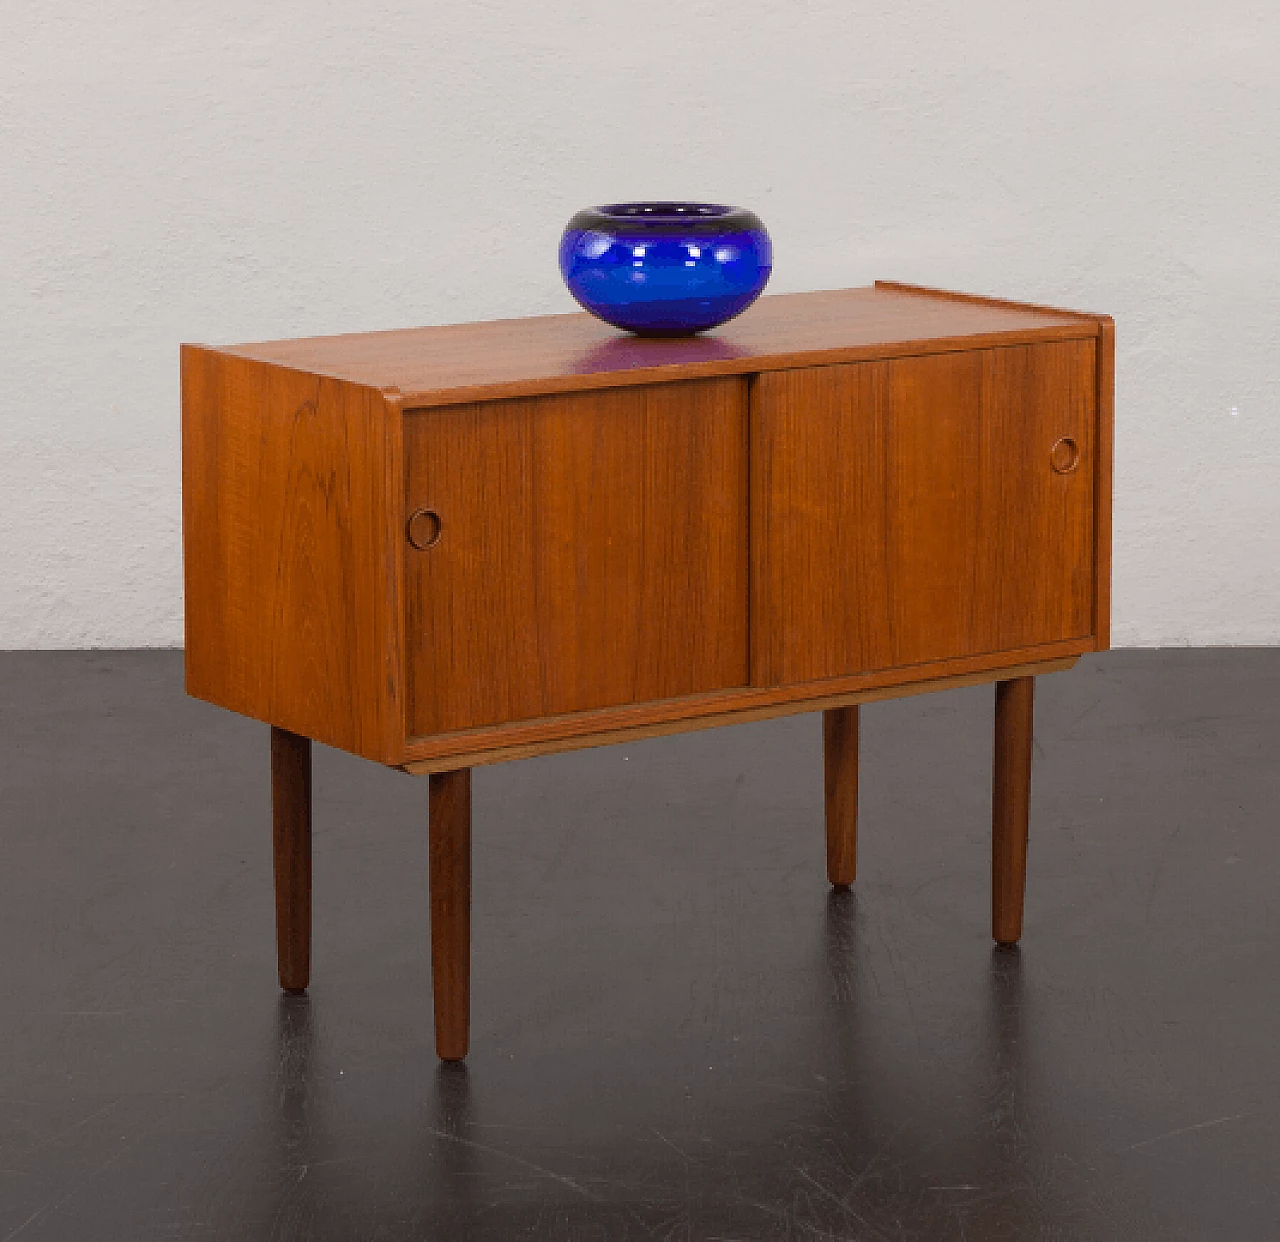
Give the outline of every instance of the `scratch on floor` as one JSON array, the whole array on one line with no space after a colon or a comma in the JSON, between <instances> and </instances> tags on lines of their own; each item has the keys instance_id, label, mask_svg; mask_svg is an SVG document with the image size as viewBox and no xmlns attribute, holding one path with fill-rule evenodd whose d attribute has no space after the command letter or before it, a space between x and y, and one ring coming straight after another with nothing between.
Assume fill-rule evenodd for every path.
<instances>
[{"instance_id":1,"label":"scratch on floor","mask_svg":"<svg viewBox=\"0 0 1280 1242\"><path fill-rule=\"evenodd\" d=\"M436 1128L429 1128L427 1132L448 1141L507 1159L542 1176L564 1184L590 1201L596 1197L574 1180L498 1148L461 1137Z\"/></svg>"},{"instance_id":2,"label":"scratch on floor","mask_svg":"<svg viewBox=\"0 0 1280 1242\"><path fill-rule=\"evenodd\" d=\"M657 1136L662 1142L682 1156L686 1161L692 1161L694 1158L684 1151L660 1131L654 1127L650 1127L653 1134Z\"/></svg>"},{"instance_id":3,"label":"scratch on floor","mask_svg":"<svg viewBox=\"0 0 1280 1242\"><path fill-rule=\"evenodd\" d=\"M371 1157L363 1155L359 1156L339 1157L324 1160L285 1165L281 1168L283 1172L300 1172L300 1179L311 1169L335 1165L354 1163L364 1163L369 1161Z\"/></svg>"},{"instance_id":4,"label":"scratch on floor","mask_svg":"<svg viewBox=\"0 0 1280 1242\"><path fill-rule=\"evenodd\" d=\"M151 1124L142 1126L131 1139L87 1175L76 1182L62 1196L41 1206L24 1221L4 1237L0 1242L7 1242L26 1231L29 1226L58 1209L95 1180L140 1142L142 1138L167 1120L166 1116L154 1120ZM118 1100L106 1107L114 1107ZM96 1116L107 1109L102 1109Z\"/></svg>"},{"instance_id":5,"label":"scratch on floor","mask_svg":"<svg viewBox=\"0 0 1280 1242\"><path fill-rule=\"evenodd\" d=\"M121 1094L107 1104L45 1139L29 1150L26 1154L27 1159L56 1143L114 1109L123 1102L126 1097Z\"/></svg>"},{"instance_id":6,"label":"scratch on floor","mask_svg":"<svg viewBox=\"0 0 1280 1242\"><path fill-rule=\"evenodd\" d=\"M1149 923L1156 896L1169 855L1183 833L1180 824L1165 836L1151 869L1151 883L1144 909L1144 924Z\"/></svg>"},{"instance_id":7,"label":"scratch on floor","mask_svg":"<svg viewBox=\"0 0 1280 1242\"><path fill-rule=\"evenodd\" d=\"M145 1005L118 1009L80 1009L47 1011L43 1016L56 1017L73 1016L104 1017L121 1016L145 1013L155 1009L189 1005L190 1001L186 999L176 999L159 1000Z\"/></svg>"},{"instance_id":8,"label":"scratch on floor","mask_svg":"<svg viewBox=\"0 0 1280 1242\"><path fill-rule=\"evenodd\" d=\"M874 1150L859 1172L853 1176L848 1188L841 1200L842 1205L847 1206L848 1200L871 1175L881 1158L892 1144L896 1142L907 1126L907 1122L902 1122L890 1136L882 1141Z\"/></svg>"},{"instance_id":9,"label":"scratch on floor","mask_svg":"<svg viewBox=\"0 0 1280 1242\"><path fill-rule=\"evenodd\" d=\"M1121 1151L1132 1151L1169 1138L1207 1128L1214 1127L1251 1116L1247 1113L1231 1115L1172 1130L1123 1148Z\"/></svg>"},{"instance_id":10,"label":"scratch on floor","mask_svg":"<svg viewBox=\"0 0 1280 1242\"><path fill-rule=\"evenodd\" d=\"M473 1121L467 1121L466 1125L472 1129L489 1129L528 1133L556 1133L555 1127L545 1126L533 1126L502 1123L484 1123Z\"/></svg>"},{"instance_id":11,"label":"scratch on floor","mask_svg":"<svg viewBox=\"0 0 1280 1242\"><path fill-rule=\"evenodd\" d=\"M884 1234L858 1213L848 1206L845 1200L836 1195L833 1191L806 1172L803 1168L793 1165L794 1171L834 1202L840 1209L870 1231L878 1238L886 1238Z\"/></svg>"}]
</instances>

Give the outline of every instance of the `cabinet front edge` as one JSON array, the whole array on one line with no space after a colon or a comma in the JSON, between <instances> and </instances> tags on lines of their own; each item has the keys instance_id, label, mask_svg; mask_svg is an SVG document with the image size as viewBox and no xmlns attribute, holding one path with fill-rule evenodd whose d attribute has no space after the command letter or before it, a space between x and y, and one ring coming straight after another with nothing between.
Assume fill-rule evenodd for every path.
<instances>
[{"instance_id":1,"label":"cabinet front edge","mask_svg":"<svg viewBox=\"0 0 1280 1242\"><path fill-rule=\"evenodd\" d=\"M746 706L710 714L689 716L657 723L610 728L579 735L484 748L405 762L400 768L411 775L423 775L576 750L623 743L724 726L975 685L1016 678L1037 676L1068 670L1078 662L1077 654L961 674L956 674L751 707Z\"/></svg>"},{"instance_id":2,"label":"cabinet front edge","mask_svg":"<svg viewBox=\"0 0 1280 1242\"><path fill-rule=\"evenodd\" d=\"M829 697L887 690L885 697L912 693L909 687L949 678L974 675L980 680L990 680L1007 669L1062 659L1073 659L1095 648L1092 634L1076 639L1001 652L983 654L785 686L755 687L747 685L681 698L629 704L563 716L495 724L453 733L409 738L404 753L405 764L548 742L571 741L602 732L664 726L698 719L706 723L687 727L704 727L746 711L761 711L765 715L784 714L790 704L795 711L816 710L808 705Z\"/></svg>"}]
</instances>

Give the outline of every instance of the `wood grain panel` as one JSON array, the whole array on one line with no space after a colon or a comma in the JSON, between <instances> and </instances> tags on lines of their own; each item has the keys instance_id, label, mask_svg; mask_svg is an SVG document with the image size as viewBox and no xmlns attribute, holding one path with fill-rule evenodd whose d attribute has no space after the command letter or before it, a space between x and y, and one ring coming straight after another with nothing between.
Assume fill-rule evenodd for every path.
<instances>
[{"instance_id":1,"label":"wood grain panel","mask_svg":"<svg viewBox=\"0 0 1280 1242\"><path fill-rule=\"evenodd\" d=\"M407 646L410 734L423 735L739 686L747 681L747 458L745 381L733 378L460 407L406 417L406 510L429 507L440 516L441 538L432 548L406 552Z\"/></svg>"},{"instance_id":2,"label":"wood grain panel","mask_svg":"<svg viewBox=\"0 0 1280 1242\"><path fill-rule=\"evenodd\" d=\"M387 473L397 463L399 422L380 392L188 346L183 349L183 490L187 692L288 730L384 762L398 761L404 743L396 620L400 575L400 542L392 537L401 488L387 489Z\"/></svg>"},{"instance_id":3,"label":"wood grain panel","mask_svg":"<svg viewBox=\"0 0 1280 1242\"><path fill-rule=\"evenodd\" d=\"M809 682L823 678L1080 638L1091 634L1093 610L1094 341L1090 339L763 374L752 387L752 683L759 686ZM1069 474L1053 470L1050 450L1064 436L1076 442L1080 461Z\"/></svg>"},{"instance_id":4,"label":"wood grain panel","mask_svg":"<svg viewBox=\"0 0 1280 1242\"><path fill-rule=\"evenodd\" d=\"M881 284L876 287L765 296L736 319L711 333L676 339L640 338L616 331L585 313L227 346L226 352L402 392L407 407L426 407L506 397L668 381L672 379L754 373L785 368L1042 340L1093 337L1097 332L1097 318L1010 302Z\"/></svg>"},{"instance_id":5,"label":"wood grain panel","mask_svg":"<svg viewBox=\"0 0 1280 1242\"><path fill-rule=\"evenodd\" d=\"M762 686L802 682L892 665L885 464L888 456L889 371L886 363L803 369L762 375L753 382L751 406L752 634L752 684Z\"/></svg>"},{"instance_id":6,"label":"wood grain panel","mask_svg":"<svg viewBox=\"0 0 1280 1242\"><path fill-rule=\"evenodd\" d=\"M1094 613L1096 418L1095 341L982 351L982 433L978 482L980 499L976 549L977 575L968 630L983 650L996 650L1092 634ZM1053 467L1054 446L1065 439L1073 444L1079 462L1064 474Z\"/></svg>"}]
</instances>

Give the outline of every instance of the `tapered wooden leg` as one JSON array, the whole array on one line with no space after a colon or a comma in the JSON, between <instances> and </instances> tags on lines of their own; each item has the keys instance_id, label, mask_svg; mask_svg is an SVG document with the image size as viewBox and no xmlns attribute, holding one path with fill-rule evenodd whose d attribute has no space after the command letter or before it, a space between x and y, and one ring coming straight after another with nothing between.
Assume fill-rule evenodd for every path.
<instances>
[{"instance_id":1,"label":"tapered wooden leg","mask_svg":"<svg viewBox=\"0 0 1280 1242\"><path fill-rule=\"evenodd\" d=\"M274 860L278 965L280 987L291 992L303 992L309 984L311 925L311 740L272 726L271 733L271 760Z\"/></svg>"},{"instance_id":2,"label":"tapered wooden leg","mask_svg":"<svg viewBox=\"0 0 1280 1242\"><path fill-rule=\"evenodd\" d=\"M1024 677L996 683L993 791L992 920L993 940L1004 945L1016 944L1022 933L1031 788L1034 677Z\"/></svg>"},{"instance_id":3,"label":"tapered wooden leg","mask_svg":"<svg viewBox=\"0 0 1280 1242\"><path fill-rule=\"evenodd\" d=\"M471 893L471 769L464 769L429 776L430 885L432 966L436 1045L438 1057L445 1061L463 1060L468 1052L469 1036L470 911Z\"/></svg>"},{"instance_id":4,"label":"tapered wooden leg","mask_svg":"<svg viewBox=\"0 0 1280 1242\"><path fill-rule=\"evenodd\" d=\"M827 874L830 883L838 889L848 889L856 877L859 740L859 707L853 705L823 711L823 735Z\"/></svg>"}]
</instances>

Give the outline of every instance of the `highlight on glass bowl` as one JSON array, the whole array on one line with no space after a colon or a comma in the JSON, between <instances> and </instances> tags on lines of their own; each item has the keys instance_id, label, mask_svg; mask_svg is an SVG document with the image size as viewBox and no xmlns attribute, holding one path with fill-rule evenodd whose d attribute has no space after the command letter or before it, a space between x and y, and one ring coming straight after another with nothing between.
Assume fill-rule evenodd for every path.
<instances>
[{"instance_id":1,"label":"highlight on glass bowl","mask_svg":"<svg viewBox=\"0 0 1280 1242\"><path fill-rule=\"evenodd\" d=\"M582 307L611 325L645 336L685 336L714 328L741 313L759 297L773 268L771 241L762 221L748 209L714 204L657 201L624 203L587 208L574 215L564 230L559 249L560 269L568 289Z\"/></svg>"}]
</instances>

